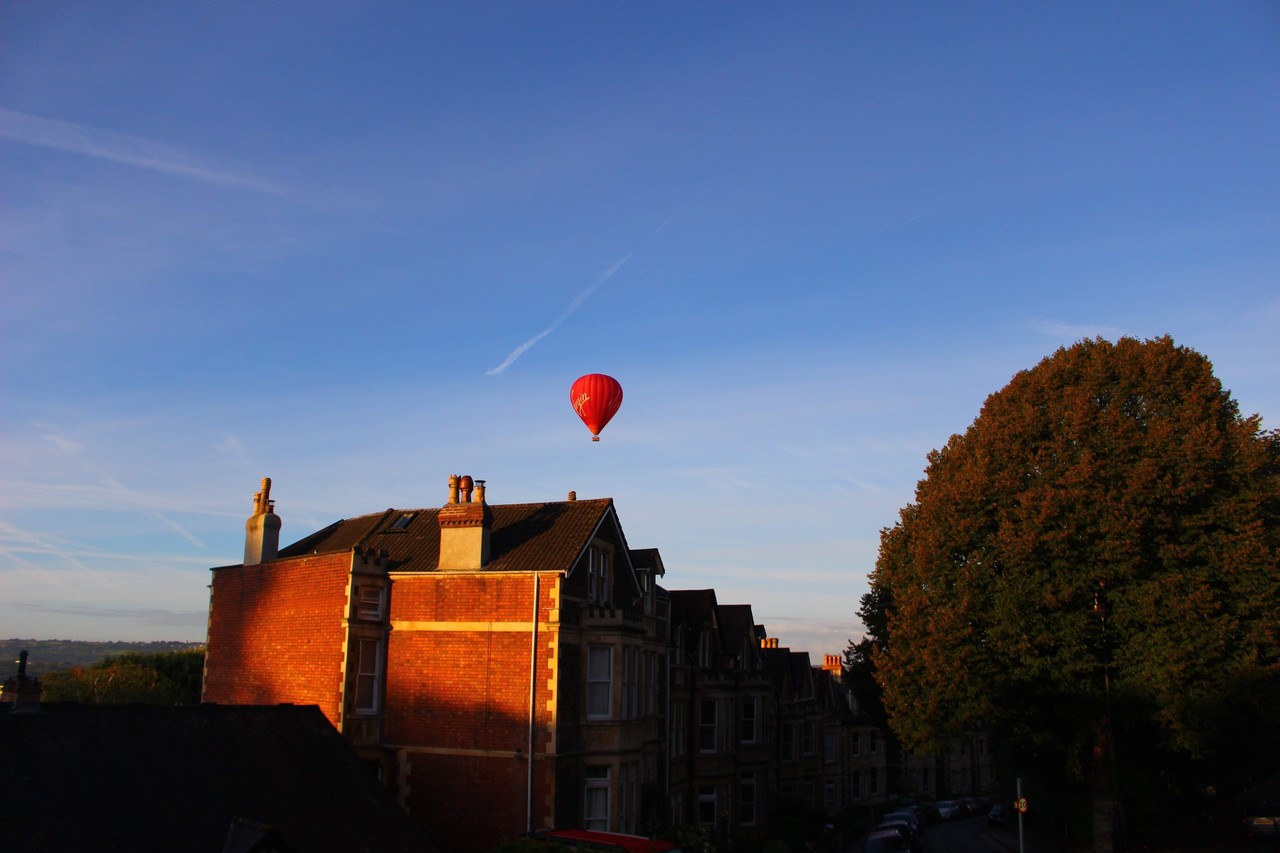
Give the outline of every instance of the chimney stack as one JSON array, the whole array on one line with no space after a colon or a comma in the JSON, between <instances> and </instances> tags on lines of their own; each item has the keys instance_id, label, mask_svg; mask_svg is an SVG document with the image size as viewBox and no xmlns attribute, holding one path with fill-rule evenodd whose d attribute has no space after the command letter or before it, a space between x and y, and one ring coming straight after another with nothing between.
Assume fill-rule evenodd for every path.
<instances>
[{"instance_id":1,"label":"chimney stack","mask_svg":"<svg viewBox=\"0 0 1280 853\"><path fill-rule=\"evenodd\" d=\"M840 656L833 654L825 654L824 659L823 669L839 679L843 677L843 669Z\"/></svg>"},{"instance_id":2,"label":"chimney stack","mask_svg":"<svg viewBox=\"0 0 1280 853\"><path fill-rule=\"evenodd\" d=\"M274 501L270 499L271 479L264 477L261 482L261 490L254 495L254 513L246 522L246 540L243 565L254 565L274 560L278 554L281 520L274 512Z\"/></svg>"},{"instance_id":3,"label":"chimney stack","mask_svg":"<svg viewBox=\"0 0 1280 853\"><path fill-rule=\"evenodd\" d=\"M0 701L13 702L13 713L35 713L39 711L42 686L39 679L28 677L26 673L28 654L28 650L21 650L18 662L18 676L7 679L0 690Z\"/></svg>"},{"instance_id":4,"label":"chimney stack","mask_svg":"<svg viewBox=\"0 0 1280 853\"><path fill-rule=\"evenodd\" d=\"M485 501L485 482L468 476L451 475L449 479L449 502L438 512L438 522L441 530L440 549L438 568L443 571L482 569L489 562L492 513Z\"/></svg>"}]
</instances>

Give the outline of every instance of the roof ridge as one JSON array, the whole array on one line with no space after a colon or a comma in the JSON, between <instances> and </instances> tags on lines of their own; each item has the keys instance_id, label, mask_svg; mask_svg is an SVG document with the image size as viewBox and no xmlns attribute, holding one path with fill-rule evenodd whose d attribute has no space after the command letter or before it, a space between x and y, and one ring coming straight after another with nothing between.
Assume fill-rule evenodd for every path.
<instances>
[{"instance_id":1,"label":"roof ridge","mask_svg":"<svg viewBox=\"0 0 1280 853\"><path fill-rule=\"evenodd\" d=\"M614 500L610 496L601 498L582 498L570 500L531 501L515 503L485 503L492 509L508 507L532 507L565 504L583 504L610 503ZM429 512L438 511L443 507L440 505L421 507L391 507L387 509L363 514L343 519L345 521L356 521L390 513L419 512Z\"/></svg>"}]
</instances>

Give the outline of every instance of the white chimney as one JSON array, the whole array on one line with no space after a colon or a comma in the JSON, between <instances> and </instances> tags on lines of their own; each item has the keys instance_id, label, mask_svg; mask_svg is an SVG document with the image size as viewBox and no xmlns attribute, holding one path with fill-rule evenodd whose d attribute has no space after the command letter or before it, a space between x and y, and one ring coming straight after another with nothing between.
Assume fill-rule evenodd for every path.
<instances>
[{"instance_id":1,"label":"white chimney","mask_svg":"<svg viewBox=\"0 0 1280 853\"><path fill-rule=\"evenodd\" d=\"M270 478L263 478L261 482L261 490L254 495L254 513L246 522L246 539L243 565L254 565L274 560L278 554L281 520L274 512L274 502L269 496L271 484Z\"/></svg>"}]
</instances>

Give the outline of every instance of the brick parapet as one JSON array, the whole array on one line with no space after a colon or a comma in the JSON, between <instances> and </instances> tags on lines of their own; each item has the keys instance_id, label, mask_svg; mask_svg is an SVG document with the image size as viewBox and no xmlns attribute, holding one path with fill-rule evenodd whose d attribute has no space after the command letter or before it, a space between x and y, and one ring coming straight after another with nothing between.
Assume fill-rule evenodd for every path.
<instances>
[{"instance_id":1,"label":"brick parapet","mask_svg":"<svg viewBox=\"0 0 1280 853\"><path fill-rule=\"evenodd\" d=\"M214 570L211 587L204 701L234 704L317 704L336 727L340 722L341 677L345 647L349 553L299 557L248 566L231 566Z\"/></svg>"}]
</instances>

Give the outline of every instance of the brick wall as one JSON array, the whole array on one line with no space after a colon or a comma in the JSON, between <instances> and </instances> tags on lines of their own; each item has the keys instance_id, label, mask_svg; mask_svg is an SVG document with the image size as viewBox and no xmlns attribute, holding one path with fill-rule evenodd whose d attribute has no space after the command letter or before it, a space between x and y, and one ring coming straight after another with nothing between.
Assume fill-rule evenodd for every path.
<instances>
[{"instance_id":1,"label":"brick wall","mask_svg":"<svg viewBox=\"0 0 1280 853\"><path fill-rule=\"evenodd\" d=\"M204 701L234 704L316 704L338 726L345 637L344 627L351 556L343 554L291 558L259 565L226 567L213 571L204 692Z\"/></svg>"},{"instance_id":2,"label":"brick wall","mask_svg":"<svg viewBox=\"0 0 1280 853\"><path fill-rule=\"evenodd\" d=\"M528 824L528 776L531 632L534 574L490 575L426 573L393 576L384 732L387 744L401 749L401 794L411 814L445 850L482 851L525 831ZM550 664L556 633L546 624L556 599L556 576L545 574L540 584L535 753L547 753L551 726L555 670ZM552 759L535 757L534 827L549 822Z\"/></svg>"},{"instance_id":3,"label":"brick wall","mask_svg":"<svg viewBox=\"0 0 1280 853\"><path fill-rule=\"evenodd\" d=\"M427 832L439 849L453 853L486 853L504 840L518 837L526 831L527 804L525 799L527 764L524 760L511 759L478 761L475 757L432 754L411 754L407 757L413 789L411 815Z\"/></svg>"}]
</instances>

